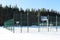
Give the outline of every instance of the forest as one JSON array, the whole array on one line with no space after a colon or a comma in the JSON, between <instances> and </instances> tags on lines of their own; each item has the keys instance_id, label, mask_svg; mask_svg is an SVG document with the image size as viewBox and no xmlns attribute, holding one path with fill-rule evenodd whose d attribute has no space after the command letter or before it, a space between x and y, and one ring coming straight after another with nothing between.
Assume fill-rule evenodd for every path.
<instances>
[{"instance_id":1,"label":"forest","mask_svg":"<svg viewBox=\"0 0 60 40\"><path fill-rule=\"evenodd\" d=\"M32 8L31 10L27 8L28 9L23 10L25 9L21 8L19 9L16 5L15 7L11 7L11 5L9 6L2 7L2 5L0 5L0 26L3 26L5 24L3 23L11 19L14 19L14 24L16 21L20 21L19 25L20 23L20 25L23 24L24 26L29 25L35 25L40 22L41 22L40 17L41 16L49 16L47 15L54 17L52 16L57 16L55 15L60 16L60 13L59 12L52 9L51 10L43 8L39 9L36 10ZM53 20L54 20L54 19L53 18Z\"/></svg>"}]
</instances>

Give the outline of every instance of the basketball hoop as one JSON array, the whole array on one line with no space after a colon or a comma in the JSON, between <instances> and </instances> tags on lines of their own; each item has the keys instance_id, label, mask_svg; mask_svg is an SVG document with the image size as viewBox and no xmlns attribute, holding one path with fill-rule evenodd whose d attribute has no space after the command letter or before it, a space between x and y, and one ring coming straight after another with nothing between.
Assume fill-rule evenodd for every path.
<instances>
[{"instance_id":1,"label":"basketball hoop","mask_svg":"<svg viewBox=\"0 0 60 40\"><path fill-rule=\"evenodd\" d=\"M19 21L16 21L16 24L19 24Z\"/></svg>"},{"instance_id":2,"label":"basketball hoop","mask_svg":"<svg viewBox=\"0 0 60 40\"><path fill-rule=\"evenodd\" d=\"M47 16L41 16L41 21L43 22L44 21L48 21Z\"/></svg>"}]
</instances>

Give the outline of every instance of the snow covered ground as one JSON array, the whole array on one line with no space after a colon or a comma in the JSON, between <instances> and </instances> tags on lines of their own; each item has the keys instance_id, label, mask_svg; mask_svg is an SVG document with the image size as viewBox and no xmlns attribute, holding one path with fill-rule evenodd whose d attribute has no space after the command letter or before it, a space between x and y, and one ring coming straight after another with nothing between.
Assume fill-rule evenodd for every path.
<instances>
[{"instance_id":1,"label":"snow covered ground","mask_svg":"<svg viewBox=\"0 0 60 40\"><path fill-rule=\"evenodd\" d=\"M18 27L14 29L15 30L15 33L11 32L11 31L5 28L2 27L0 27L0 40L60 40L60 32L59 31L57 32L55 31L55 28L54 28L54 31L52 31L53 30L53 28L49 29L50 30L50 32L47 31L48 29L45 30L46 27L42 29L42 28L40 28L40 32L37 32L38 31L38 28L36 29L36 28L32 28L32 29L31 28L29 30L32 30L28 32L26 31L27 30L26 27L25 28L23 26L22 33L20 33L20 31L19 31L20 29L18 29ZM42 32L42 30L44 31ZM44 29L44 30L43 29ZM52 29L52 30L51 29ZM60 30L60 29L59 29ZM52 31L52 32L51 32Z\"/></svg>"},{"instance_id":2,"label":"snow covered ground","mask_svg":"<svg viewBox=\"0 0 60 40\"><path fill-rule=\"evenodd\" d=\"M30 32L28 33L32 32L30 33L35 32L60 32L60 27L55 28L57 27L45 27L47 26L41 27L32 26L30 27L21 27L18 26L14 27L8 27L6 28L13 32L18 33L22 33L20 32L25 33Z\"/></svg>"},{"instance_id":3,"label":"snow covered ground","mask_svg":"<svg viewBox=\"0 0 60 40\"><path fill-rule=\"evenodd\" d=\"M13 38L13 33L6 29L7 28L0 27L0 40L12 40Z\"/></svg>"}]
</instances>

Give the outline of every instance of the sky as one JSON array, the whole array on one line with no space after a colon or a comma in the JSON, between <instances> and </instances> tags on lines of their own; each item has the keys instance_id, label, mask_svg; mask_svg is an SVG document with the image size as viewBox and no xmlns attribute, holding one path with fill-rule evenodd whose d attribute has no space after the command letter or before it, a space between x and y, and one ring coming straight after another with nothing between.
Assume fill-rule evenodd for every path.
<instances>
[{"instance_id":1,"label":"sky","mask_svg":"<svg viewBox=\"0 0 60 40\"><path fill-rule=\"evenodd\" d=\"M60 0L0 0L0 5L1 3L3 7L4 6L8 5L9 7L9 5L14 6L18 5L17 6L17 7L25 9L29 8L29 9L33 8L34 9L39 9L37 8L41 9L42 8L51 9L55 10L60 11Z\"/></svg>"}]
</instances>

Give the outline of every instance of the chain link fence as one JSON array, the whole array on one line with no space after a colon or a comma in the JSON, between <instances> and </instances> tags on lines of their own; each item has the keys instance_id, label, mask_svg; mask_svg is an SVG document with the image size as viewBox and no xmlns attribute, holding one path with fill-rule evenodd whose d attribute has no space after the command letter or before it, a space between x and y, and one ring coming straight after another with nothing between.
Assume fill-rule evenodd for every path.
<instances>
[{"instance_id":1,"label":"chain link fence","mask_svg":"<svg viewBox=\"0 0 60 40\"><path fill-rule=\"evenodd\" d=\"M27 13L26 14L24 13L23 15L21 12L20 14L13 14L13 19L8 20L8 21L4 22L4 27L12 31L13 30L14 33L14 30L17 31L14 29L19 28L17 30L19 29L20 30L20 32L23 32L23 29L26 28L26 32L30 32L30 30L33 30L34 29L35 31L37 30L37 32L40 32L42 29L44 29L44 31L48 31L49 32L52 29L53 32L53 28L55 31L58 31L58 27L60 27L60 16L57 16L57 15L56 16L49 16L48 14L47 16L44 17L44 16L42 15L43 16L42 18L43 18L43 20L41 20L41 15L39 15L38 16L34 14L32 15L30 13ZM44 18L46 18L44 19ZM32 28L30 29L30 28ZM44 20L44 21L43 20ZM35 29L34 28L35 28ZM35 30L36 29L36 30Z\"/></svg>"}]
</instances>

